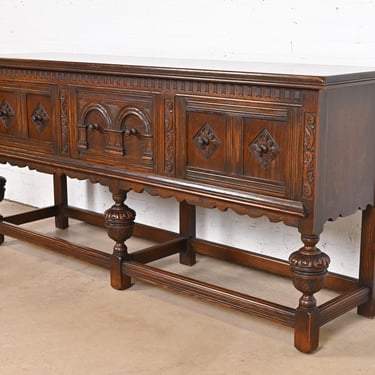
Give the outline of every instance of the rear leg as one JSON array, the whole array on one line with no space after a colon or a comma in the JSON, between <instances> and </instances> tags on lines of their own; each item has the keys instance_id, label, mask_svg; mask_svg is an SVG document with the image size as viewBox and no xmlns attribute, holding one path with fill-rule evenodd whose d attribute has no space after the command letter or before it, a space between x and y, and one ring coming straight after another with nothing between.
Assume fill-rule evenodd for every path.
<instances>
[{"instance_id":1,"label":"rear leg","mask_svg":"<svg viewBox=\"0 0 375 375\"><path fill-rule=\"evenodd\" d=\"M0 203L4 198L5 190L6 180L5 178L0 176ZM0 234L0 246L4 241L4 235L2 234ZM1 222L3 218L0 214L0 220Z\"/></svg>"}]
</instances>

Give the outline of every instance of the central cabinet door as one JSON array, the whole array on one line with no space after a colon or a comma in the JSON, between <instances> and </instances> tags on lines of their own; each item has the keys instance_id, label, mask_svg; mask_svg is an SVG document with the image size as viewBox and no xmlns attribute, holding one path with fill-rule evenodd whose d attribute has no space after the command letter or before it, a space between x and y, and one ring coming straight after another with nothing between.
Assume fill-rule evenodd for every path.
<instances>
[{"instance_id":1,"label":"central cabinet door","mask_svg":"<svg viewBox=\"0 0 375 375\"><path fill-rule=\"evenodd\" d=\"M203 183L213 184L245 191L252 191L296 199L300 192L302 184L300 184L303 165L303 127L301 123L301 108L296 106L290 106L283 104L259 103L247 101L187 96L177 97L177 150L181 150L177 156L177 173L179 177Z\"/></svg>"},{"instance_id":2,"label":"central cabinet door","mask_svg":"<svg viewBox=\"0 0 375 375\"><path fill-rule=\"evenodd\" d=\"M142 170L153 169L153 98L151 94L138 93L109 90L103 90L97 91L93 89L76 88L77 117L74 121L76 128L75 148L77 157L95 163L108 164L114 167L125 168L129 167Z\"/></svg>"}]
</instances>

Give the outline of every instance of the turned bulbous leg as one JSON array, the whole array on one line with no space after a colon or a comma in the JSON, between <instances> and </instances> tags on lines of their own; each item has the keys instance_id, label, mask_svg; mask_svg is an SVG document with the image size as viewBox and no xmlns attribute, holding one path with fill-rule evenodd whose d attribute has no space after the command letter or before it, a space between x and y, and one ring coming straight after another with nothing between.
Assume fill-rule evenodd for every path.
<instances>
[{"instance_id":1,"label":"turned bulbous leg","mask_svg":"<svg viewBox=\"0 0 375 375\"><path fill-rule=\"evenodd\" d=\"M0 203L4 198L5 190L6 180L5 178L0 176ZM4 235L2 234L0 234L0 246L4 241ZM0 222L3 218L0 214Z\"/></svg>"},{"instance_id":2,"label":"turned bulbous leg","mask_svg":"<svg viewBox=\"0 0 375 375\"><path fill-rule=\"evenodd\" d=\"M296 313L295 328L295 345L298 350L308 353L313 351L318 347L319 341L319 312L317 308L317 303L314 294L324 287L325 280L330 259L327 255L319 250L316 246L319 240L319 235L302 235L303 247L290 255L289 261L293 274L293 284L302 293Z\"/></svg>"},{"instance_id":3,"label":"turned bulbous leg","mask_svg":"<svg viewBox=\"0 0 375 375\"><path fill-rule=\"evenodd\" d=\"M129 288L131 285L131 278L123 274L122 269L122 263L129 258L125 241L133 235L134 223L136 212L124 204L126 197L126 192L120 191L112 195L115 203L111 208L106 211L104 216L105 220L105 226L107 229L109 237L115 241L113 252L111 259L111 284L113 288L121 290Z\"/></svg>"}]
</instances>

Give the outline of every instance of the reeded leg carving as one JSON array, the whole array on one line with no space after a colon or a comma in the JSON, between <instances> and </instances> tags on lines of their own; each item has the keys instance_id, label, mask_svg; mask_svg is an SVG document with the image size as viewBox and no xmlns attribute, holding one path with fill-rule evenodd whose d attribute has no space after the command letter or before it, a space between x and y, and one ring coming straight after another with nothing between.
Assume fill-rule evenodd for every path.
<instances>
[{"instance_id":1,"label":"reeded leg carving","mask_svg":"<svg viewBox=\"0 0 375 375\"><path fill-rule=\"evenodd\" d=\"M293 283L296 288L303 293L299 301L299 305L296 311L295 324L295 347L299 350L306 353L312 352L318 347L319 341L319 313L314 293L318 292L324 285L328 267L330 262L330 258L319 250L316 246L319 240L319 235L302 235L303 247L297 251L291 254L289 260L293 274Z\"/></svg>"},{"instance_id":2,"label":"reeded leg carving","mask_svg":"<svg viewBox=\"0 0 375 375\"><path fill-rule=\"evenodd\" d=\"M129 258L125 241L133 235L134 221L136 215L135 211L124 204L126 197L126 191L121 190L113 194L113 199L115 203L112 207L105 212L105 225L108 231L109 237L115 241L113 252L111 259L111 286L116 289L120 290L129 288L131 285L131 278L122 273L122 263Z\"/></svg>"},{"instance_id":3,"label":"reeded leg carving","mask_svg":"<svg viewBox=\"0 0 375 375\"><path fill-rule=\"evenodd\" d=\"M0 203L4 198L5 190L6 180L5 178L0 176ZM0 246L4 241L4 235L2 234L0 234ZM3 218L0 214L0 220L1 222Z\"/></svg>"}]
</instances>

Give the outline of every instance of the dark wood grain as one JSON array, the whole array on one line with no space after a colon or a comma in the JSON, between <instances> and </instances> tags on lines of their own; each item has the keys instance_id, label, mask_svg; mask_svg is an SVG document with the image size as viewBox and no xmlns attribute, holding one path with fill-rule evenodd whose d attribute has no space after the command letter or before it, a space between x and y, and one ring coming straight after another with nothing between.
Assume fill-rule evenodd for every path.
<instances>
[{"instance_id":1,"label":"dark wood grain","mask_svg":"<svg viewBox=\"0 0 375 375\"><path fill-rule=\"evenodd\" d=\"M126 62L116 64L85 62L18 59L0 59L0 162L44 172L54 176L54 206L0 218L0 244L6 234L110 269L111 285L118 290L131 287L132 277L191 294L295 327L295 345L301 352L312 352L319 346L319 327L357 306L360 314L372 318L375 313L375 237L375 150L373 146L375 109L375 72L352 69L272 65L272 71L251 69L252 64L216 64L225 67L212 70L182 64L159 66ZM194 265L197 254L210 256L291 278L301 295L297 309L290 309L140 264L168 256L180 251L180 263ZM291 254L289 262L196 238L196 206L226 210L253 217L266 216L272 222L281 222L299 229L303 245ZM360 273L359 280L328 272L329 256L319 249L319 239L326 221L354 213L359 209L363 210ZM105 226L115 244L111 255L28 231L21 224L54 216L57 228L67 228L69 217L100 227ZM180 204L179 233L134 223L136 212L124 203L128 190L144 192L163 198L174 197ZM115 204L103 215L68 206L67 177L89 180L109 187ZM126 242L132 235L144 237L159 244L133 253L128 251ZM321 306L314 295L323 287L343 291L342 295ZM0 202L5 193L5 180L0 177Z\"/></svg>"},{"instance_id":2,"label":"dark wood grain","mask_svg":"<svg viewBox=\"0 0 375 375\"><path fill-rule=\"evenodd\" d=\"M0 231L4 234L32 244L36 246L55 251L61 254L68 255L80 260L105 268L110 268L110 254L98 250L83 246L78 245L60 238L48 236L31 230L22 228L9 223L0 222Z\"/></svg>"},{"instance_id":3,"label":"dark wood grain","mask_svg":"<svg viewBox=\"0 0 375 375\"><path fill-rule=\"evenodd\" d=\"M180 292L195 296L242 311L250 313L263 318L271 320L290 327L294 327L294 309L229 290L172 273L165 271L146 265L131 261L123 263L124 272L128 275L144 281L176 290Z\"/></svg>"},{"instance_id":4,"label":"dark wood grain","mask_svg":"<svg viewBox=\"0 0 375 375\"><path fill-rule=\"evenodd\" d=\"M57 207L58 211L55 217L55 227L62 229L66 229L69 225L68 221L68 217L65 213L64 210L68 205L67 182L67 178L65 174L55 173L54 176L54 198L55 206Z\"/></svg>"}]
</instances>

